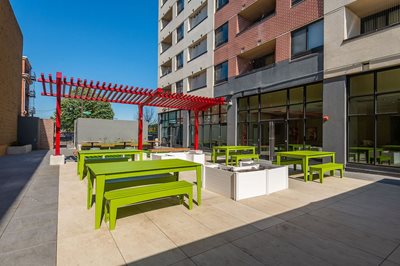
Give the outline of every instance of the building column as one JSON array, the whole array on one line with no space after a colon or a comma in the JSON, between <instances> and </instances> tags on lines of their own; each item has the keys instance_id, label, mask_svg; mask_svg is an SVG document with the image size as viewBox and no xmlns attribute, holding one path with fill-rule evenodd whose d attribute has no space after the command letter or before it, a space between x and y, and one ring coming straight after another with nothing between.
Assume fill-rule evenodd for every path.
<instances>
[{"instance_id":1,"label":"building column","mask_svg":"<svg viewBox=\"0 0 400 266\"><path fill-rule=\"evenodd\" d=\"M237 145L237 136L238 132L237 119L237 98L232 98L231 101L232 105L228 105L227 116L227 145Z\"/></svg>"},{"instance_id":2,"label":"building column","mask_svg":"<svg viewBox=\"0 0 400 266\"><path fill-rule=\"evenodd\" d=\"M323 115L329 117L328 121L323 122L323 151L331 151L336 153L336 161L342 163L346 163L347 129L346 104L347 100L346 91L346 79L345 75L340 77L334 78L324 80L323 93Z\"/></svg>"}]
</instances>

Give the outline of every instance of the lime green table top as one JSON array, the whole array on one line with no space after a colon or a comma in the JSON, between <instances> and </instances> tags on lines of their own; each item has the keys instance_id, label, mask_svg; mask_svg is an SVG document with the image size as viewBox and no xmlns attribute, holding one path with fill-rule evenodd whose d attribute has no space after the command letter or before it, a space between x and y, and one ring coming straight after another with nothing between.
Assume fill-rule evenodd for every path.
<instances>
[{"instance_id":1,"label":"lime green table top","mask_svg":"<svg viewBox=\"0 0 400 266\"><path fill-rule=\"evenodd\" d=\"M277 155L286 156L288 157L291 156L301 157L306 156L328 156L333 155L331 154L335 152L316 151L306 150L302 150L300 151L288 151L278 152Z\"/></svg>"},{"instance_id":2,"label":"lime green table top","mask_svg":"<svg viewBox=\"0 0 400 266\"><path fill-rule=\"evenodd\" d=\"M95 211L95 227L96 229L100 228L102 216L104 201L105 186L106 180L130 178L169 173L177 173L185 171L196 171L197 199L197 204L200 205L201 201L202 173L202 164L192 162L178 159L170 159L166 160L154 160L142 161L120 162L105 164L94 164L88 165L89 172L88 181L88 196L92 196L93 190L94 179L96 179L95 194L95 202L96 206Z\"/></svg>"}]
</instances>

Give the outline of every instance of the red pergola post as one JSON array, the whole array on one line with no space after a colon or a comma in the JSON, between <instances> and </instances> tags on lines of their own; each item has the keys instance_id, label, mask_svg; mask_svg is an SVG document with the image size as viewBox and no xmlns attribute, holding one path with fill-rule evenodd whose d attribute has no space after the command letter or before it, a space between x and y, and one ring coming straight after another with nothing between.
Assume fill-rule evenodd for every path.
<instances>
[{"instance_id":1,"label":"red pergola post","mask_svg":"<svg viewBox=\"0 0 400 266\"><path fill-rule=\"evenodd\" d=\"M197 150L198 150L199 144L198 134L199 120L199 111L196 110L194 111L195 115L195 119L194 136L194 149Z\"/></svg>"},{"instance_id":2,"label":"red pergola post","mask_svg":"<svg viewBox=\"0 0 400 266\"><path fill-rule=\"evenodd\" d=\"M56 88L57 92L56 99L56 129L55 152L55 156L59 156L61 154L60 151L60 138L61 118L61 85L62 74L61 72L57 72L56 75Z\"/></svg>"},{"instance_id":3,"label":"red pergola post","mask_svg":"<svg viewBox=\"0 0 400 266\"><path fill-rule=\"evenodd\" d=\"M138 149L141 150L142 150L143 146L143 105L138 105L138 111L139 115L138 120Z\"/></svg>"}]
</instances>

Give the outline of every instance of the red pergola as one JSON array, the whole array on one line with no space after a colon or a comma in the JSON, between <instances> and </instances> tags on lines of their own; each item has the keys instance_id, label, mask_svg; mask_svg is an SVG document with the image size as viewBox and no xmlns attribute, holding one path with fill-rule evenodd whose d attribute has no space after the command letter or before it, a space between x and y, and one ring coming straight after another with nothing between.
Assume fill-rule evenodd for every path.
<instances>
[{"instance_id":1,"label":"red pergola","mask_svg":"<svg viewBox=\"0 0 400 266\"><path fill-rule=\"evenodd\" d=\"M220 105L225 104L224 98L210 98L185 94L172 93L164 91L160 88L155 90L109 83L103 82L96 82L78 79L63 77L61 72L57 72L55 80L50 73L46 79L43 73L37 81L42 83L43 87L42 96L52 96L57 98L56 105L56 140L55 155L60 155L60 136L61 114L61 98L81 99L87 101L95 101L115 103L137 105L139 110L138 131L138 149L142 149L143 143L142 135L143 129L143 107L146 106L168 108L194 111L195 117L195 127L194 148L198 150L198 115L200 111L203 111L215 105Z\"/></svg>"}]
</instances>

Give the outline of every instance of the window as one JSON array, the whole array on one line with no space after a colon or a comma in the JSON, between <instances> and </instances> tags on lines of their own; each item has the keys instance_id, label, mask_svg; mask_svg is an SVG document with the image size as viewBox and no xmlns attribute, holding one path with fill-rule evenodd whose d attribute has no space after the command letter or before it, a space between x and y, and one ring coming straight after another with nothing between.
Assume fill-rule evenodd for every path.
<instances>
[{"instance_id":1,"label":"window","mask_svg":"<svg viewBox=\"0 0 400 266\"><path fill-rule=\"evenodd\" d=\"M177 42L178 42L184 38L184 23L183 23L179 25L176 31L177 31Z\"/></svg>"},{"instance_id":2,"label":"window","mask_svg":"<svg viewBox=\"0 0 400 266\"><path fill-rule=\"evenodd\" d=\"M216 48L222 45L223 44L228 42L228 22L226 23L215 30L215 46Z\"/></svg>"},{"instance_id":3,"label":"window","mask_svg":"<svg viewBox=\"0 0 400 266\"><path fill-rule=\"evenodd\" d=\"M190 30L194 28L199 24L206 19L208 15L207 10L207 1L199 10L195 11L193 15L189 18L189 22Z\"/></svg>"},{"instance_id":4,"label":"window","mask_svg":"<svg viewBox=\"0 0 400 266\"><path fill-rule=\"evenodd\" d=\"M229 0L216 0L216 9L218 10L225 6L225 5L229 3Z\"/></svg>"},{"instance_id":5,"label":"window","mask_svg":"<svg viewBox=\"0 0 400 266\"><path fill-rule=\"evenodd\" d=\"M183 92L183 80L179 80L181 81L176 82L176 93L178 93L182 94Z\"/></svg>"},{"instance_id":6,"label":"window","mask_svg":"<svg viewBox=\"0 0 400 266\"><path fill-rule=\"evenodd\" d=\"M215 84L217 84L228 80L228 61L226 61L216 66L215 67Z\"/></svg>"},{"instance_id":7,"label":"window","mask_svg":"<svg viewBox=\"0 0 400 266\"><path fill-rule=\"evenodd\" d=\"M396 6L396 7L391 8L375 14L369 16L361 19L361 33L367 33L375 31L394 24L400 23L400 6Z\"/></svg>"},{"instance_id":8,"label":"window","mask_svg":"<svg viewBox=\"0 0 400 266\"><path fill-rule=\"evenodd\" d=\"M179 15L184 9L184 0L178 0L177 3L177 14Z\"/></svg>"},{"instance_id":9,"label":"window","mask_svg":"<svg viewBox=\"0 0 400 266\"><path fill-rule=\"evenodd\" d=\"M396 167L400 167L400 161L397 156L398 151L400 151L400 119L400 79L398 75L400 73L400 69L397 68L353 76L349 78L348 101L348 161L359 164L382 165Z\"/></svg>"},{"instance_id":10,"label":"window","mask_svg":"<svg viewBox=\"0 0 400 266\"><path fill-rule=\"evenodd\" d=\"M205 87L206 87L207 83L207 78L206 71L202 71L201 73L195 74L189 78L190 88L190 90L194 90L199 89Z\"/></svg>"},{"instance_id":11,"label":"window","mask_svg":"<svg viewBox=\"0 0 400 266\"><path fill-rule=\"evenodd\" d=\"M183 52L179 53L176 57L176 68L177 70L182 68L183 66L183 61L184 63L183 56Z\"/></svg>"},{"instance_id":12,"label":"window","mask_svg":"<svg viewBox=\"0 0 400 266\"><path fill-rule=\"evenodd\" d=\"M303 1L304 0L292 0L291 3L292 1L292 6L297 4Z\"/></svg>"},{"instance_id":13,"label":"window","mask_svg":"<svg viewBox=\"0 0 400 266\"><path fill-rule=\"evenodd\" d=\"M207 37L204 38L193 45L189 47L189 54L190 60L192 60L206 53L207 51Z\"/></svg>"},{"instance_id":14,"label":"window","mask_svg":"<svg viewBox=\"0 0 400 266\"><path fill-rule=\"evenodd\" d=\"M294 57L308 53L320 48L323 46L323 20L319 20L321 21L316 22L296 31L292 32L292 57Z\"/></svg>"},{"instance_id":15,"label":"window","mask_svg":"<svg viewBox=\"0 0 400 266\"><path fill-rule=\"evenodd\" d=\"M252 69L257 69L271 65L275 63L275 54L270 54L252 60L251 65L252 65Z\"/></svg>"}]
</instances>

